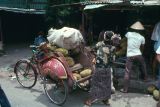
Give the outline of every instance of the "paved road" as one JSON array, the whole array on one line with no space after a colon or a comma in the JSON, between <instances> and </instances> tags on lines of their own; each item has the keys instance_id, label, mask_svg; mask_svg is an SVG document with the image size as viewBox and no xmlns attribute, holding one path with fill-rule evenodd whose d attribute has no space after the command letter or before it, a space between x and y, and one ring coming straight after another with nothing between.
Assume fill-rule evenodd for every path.
<instances>
[{"instance_id":1,"label":"paved road","mask_svg":"<svg viewBox=\"0 0 160 107\"><path fill-rule=\"evenodd\" d=\"M11 103L12 107L60 107L53 104L51 103L46 96L43 89L43 85L41 84L40 83L40 79L37 83L32 89L25 89L21 87L15 79L12 80L8 75L10 75L10 74L2 72L0 74L0 82L9 99ZM144 94L129 93L127 94L119 93L117 90L116 94L112 95L111 102L111 107L156 107L156 103L158 103L154 100L153 100L152 96L151 96ZM87 97L88 93L80 90L78 90L71 93L68 98L67 101L63 107L83 107L83 102ZM94 107L105 107L104 105L100 103L97 103L92 106Z\"/></svg>"},{"instance_id":2,"label":"paved road","mask_svg":"<svg viewBox=\"0 0 160 107\"><path fill-rule=\"evenodd\" d=\"M28 57L31 54L28 48L23 48L28 46L26 45L10 45L12 46L6 48L6 55L0 57L0 83L2 87L6 93L11 103L12 107L60 107L58 106L53 104L49 101L44 92L42 84L41 85L39 80L36 85L36 86L31 89L25 89L21 87L15 79L12 80L10 76L9 78L10 75L14 76L13 71L13 67L15 62L19 59L24 57ZM111 106L109 107L156 107L156 103L158 103L150 96L145 94L135 93L130 93L126 94L120 93L117 90L116 94L112 95L111 102ZM83 103L84 101L87 97L87 92L82 92L84 91L77 90L70 94L67 100L67 102L61 107L83 107ZM97 103L92 106L94 107L105 107L104 105L100 103Z\"/></svg>"}]
</instances>

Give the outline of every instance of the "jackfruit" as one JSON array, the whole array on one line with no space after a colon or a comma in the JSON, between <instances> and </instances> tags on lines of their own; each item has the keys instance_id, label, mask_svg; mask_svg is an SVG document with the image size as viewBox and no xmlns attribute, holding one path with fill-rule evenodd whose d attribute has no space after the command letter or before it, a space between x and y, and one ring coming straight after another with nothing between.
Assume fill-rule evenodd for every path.
<instances>
[{"instance_id":1,"label":"jackfruit","mask_svg":"<svg viewBox=\"0 0 160 107\"><path fill-rule=\"evenodd\" d=\"M63 48L59 48L55 49L56 52L60 52L61 53L65 56L68 56L68 50Z\"/></svg>"},{"instance_id":2,"label":"jackfruit","mask_svg":"<svg viewBox=\"0 0 160 107\"><path fill-rule=\"evenodd\" d=\"M86 81L82 83L80 83L80 86L85 87L88 85L89 85L89 80Z\"/></svg>"},{"instance_id":3,"label":"jackfruit","mask_svg":"<svg viewBox=\"0 0 160 107\"><path fill-rule=\"evenodd\" d=\"M153 97L155 100L159 100L160 96L159 91L158 90L154 90L153 93Z\"/></svg>"},{"instance_id":4,"label":"jackfruit","mask_svg":"<svg viewBox=\"0 0 160 107\"><path fill-rule=\"evenodd\" d=\"M147 87L147 90L149 94L153 94L153 92L156 88L156 86L155 85L151 85Z\"/></svg>"},{"instance_id":5,"label":"jackfruit","mask_svg":"<svg viewBox=\"0 0 160 107\"><path fill-rule=\"evenodd\" d=\"M76 81L78 80L76 76L74 74L73 76Z\"/></svg>"},{"instance_id":6,"label":"jackfruit","mask_svg":"<svg viewBox=\"0 0 160 107\"><path fill-rule=\"evenodd\" d=\"M77 73L73 73L73 78L74 76L76 80L77 80L81 79L81 75Z\"/></svg>"},{"instance_id":7,"label":"jackfruit","mask_svg":"<svg viewBox=\"0 0 160 107\"><path fill-rule=\"evenodd\" d=\"M85 77L91 75L92 71L91 69L86 69L80 72L81 77Z\"/></svg>"},{"instance_id":8,"label":"jackfruit","mask_svg":"<svg viewBox=\"0 0 160 107\"><path fill-rule=\"evenodd\" d=\"M120 56L124 56L126 54L127 48L127 38L125 37L123 38L122 39L120 43L120 48L117 52L116 50L116 55L120 57Z\"/></svg>"},{"instance_id":9,"label":"jackfruit","mask_svg":"<svg viewBox=\"0 0 160 107\"><path fill-rule=\"evenodd\" d=\"M70 67L74 65L75 65L75 60L74 62L73 58L69 57L65 57L65 58L67 62Z\"/></svg>"}]
</instances>

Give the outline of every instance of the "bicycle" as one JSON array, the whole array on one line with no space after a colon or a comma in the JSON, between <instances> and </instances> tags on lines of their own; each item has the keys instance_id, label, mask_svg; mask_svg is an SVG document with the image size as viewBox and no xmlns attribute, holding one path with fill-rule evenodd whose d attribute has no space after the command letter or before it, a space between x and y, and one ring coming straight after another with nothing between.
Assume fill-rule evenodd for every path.
<instances>
[{"instance_id":1,"label":"bicycle","mask_svg":"<svg viewBox=\"0 0 160 107\"><path fill-rule=\"evenodd\" d=\"M30 47L32 50L32 54L31 58L25 59L21 59L16 63L14 68L14 72L16 75L17 80L20 84L21 85L25 88L31 88L36 84L38 75L41 72L36 72L40 70L38 69L37 71L36 67L38 63L37 55L39 54L39 50L37 49L40 47L33 45L30 46ZM37 68L39 68L38 66Z\"/></svg>"},{"instance_id":2,"label":"bicycle","mask_svg":"<svg viewBox=\"0 0 160 107\"><path fill-rule=\"evenodd\" d=\"M49 65L45 70L45 64L50 61L53 60L57 59L57 61L59 61L61 63L59 59L56 57L60 57L58 55L58 53L54 53L50 56L46 55L47 52L44 52L47 50L42 50L40 46L30 45L30 47L32 50L32 55L30 58L26 59L21 59L18 61L17 62L14 68L14 72L16 75L17 80L20 84L22 86L25 88L29 88L29 89L33 87L36 83L39 75L42 80L43 80L43 84L45 92L49 99L54 103L58 105L62 105L65 101L68 93L68 88L67 83L65 79L61 79L55 78L54 79L47 75L43 74L46 69L49 69ZM52 92L54 97L52 97L50 93L51 90ZM58 92L57 91L57 90L60 91L60 87L61 89L61 91L63 90L63 94L62 92ZM61 98L60 100L56 98L55 97L57 96ZM52 87L48 86L51 85L52 85ZM44 45L46 45L45 43ZM56 91L57 93L55 93ZM56 99L53 99L54 98Z\"/></svg>"}]
</instances>

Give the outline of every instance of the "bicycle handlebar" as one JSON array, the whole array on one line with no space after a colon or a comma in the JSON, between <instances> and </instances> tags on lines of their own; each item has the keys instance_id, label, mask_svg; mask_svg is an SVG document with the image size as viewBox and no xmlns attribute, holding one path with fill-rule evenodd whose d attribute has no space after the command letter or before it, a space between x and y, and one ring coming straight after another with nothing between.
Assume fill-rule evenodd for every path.
<instances>
[{"instance_id":1,"label":"bicycle handlebar","mask_svg":"<svg viewBox=\"0 0 160 107\"><path fill-rule=\"evenodd\" d=\"M32 48L36 48L36 49L40 47L35 45L31 45L28 47Z\"/></svg>"}]
</instances>

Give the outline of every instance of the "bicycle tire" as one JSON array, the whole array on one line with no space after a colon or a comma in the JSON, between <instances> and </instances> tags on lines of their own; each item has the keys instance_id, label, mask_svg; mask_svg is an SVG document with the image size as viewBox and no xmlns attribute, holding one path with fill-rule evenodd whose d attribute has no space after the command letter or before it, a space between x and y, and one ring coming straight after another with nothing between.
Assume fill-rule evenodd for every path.
<instances>
[{"instance_id":1,"label":"bicycle tire","mask_svg":"<svg viewBox=\"0 0 160 107\"><path fill-rule=\"evenodd\" d=\"M65 103L68 96L68 91L67 80L61 79L57 80L60 81L58 82L57 83L50 79L50 83L48 84L56 85L50 89L47 88L50 86L47 85L49 78L48 80L45 76L44 80L44 84L42 85L44 85L44 89L47 96L51 102L55 104L60 106L64 104ZM60 98L62 100L60 101L59 102L57 98L56 100L56 95L53 94L57 92L55 91L61 91L59 90L58 90L57 86L58 88L58 86L59 82L61 84L62 87L63 85L63 89L62 92L59 93L64 94L64 96ZM57 88L57 90L55 90L56 88Z\"/></svg>"},{"instance_id":2,"label":"bicycle tire","mask_svg":"<svg viewBox=\"0 0 160 107\"><path fill-rule=\"evenodd\" d=\"M16 64L14 70L14 72L16 75L17 80L20 84L22 86L25 88L31 88L36 84L37 80L37 75L36 68L31 64L29 60L25 59L21 59L23 60L19 60ZM22 80L21 78L22 75Z\"/></svg>"}]
</instances>

